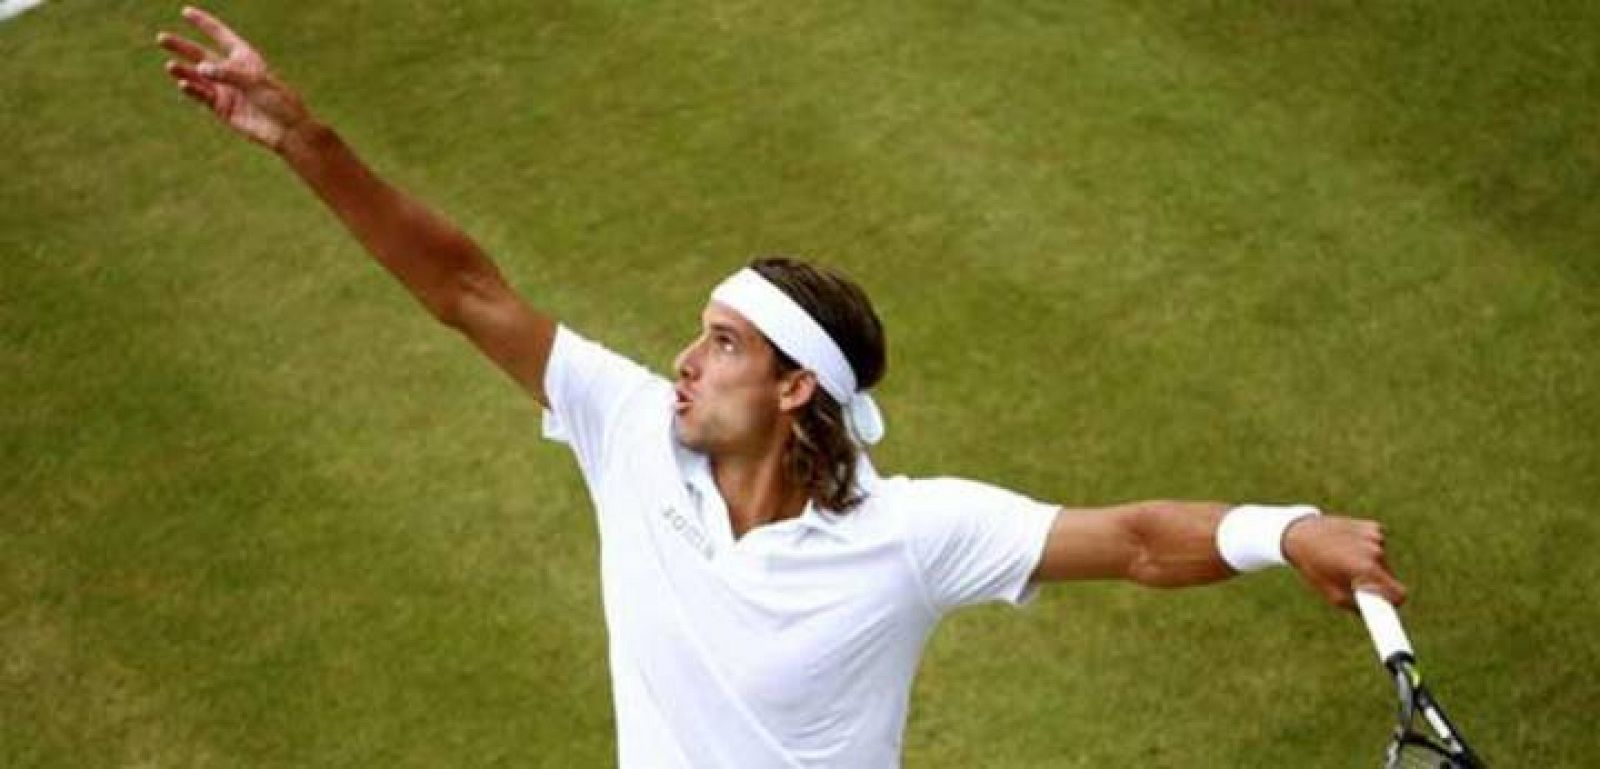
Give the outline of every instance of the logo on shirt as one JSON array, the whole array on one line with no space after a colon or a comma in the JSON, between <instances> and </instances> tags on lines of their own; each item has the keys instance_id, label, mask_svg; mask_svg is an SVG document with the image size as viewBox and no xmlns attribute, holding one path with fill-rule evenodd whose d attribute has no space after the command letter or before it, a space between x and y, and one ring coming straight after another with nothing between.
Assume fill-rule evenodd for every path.
<instances>
[{"instance_id":1,"label":"logo on shirt","mask_svg":"<svg viewBox=\"0 0 1600 769\"><path fill-rule=\"evenodd\" d=\"M712 555L712 549L708 537L703 529L695 522L681 512L675 506L668 504L660 510L660 515L668 527L705 558L709 559Z\"/></svg>"}]
</instances>

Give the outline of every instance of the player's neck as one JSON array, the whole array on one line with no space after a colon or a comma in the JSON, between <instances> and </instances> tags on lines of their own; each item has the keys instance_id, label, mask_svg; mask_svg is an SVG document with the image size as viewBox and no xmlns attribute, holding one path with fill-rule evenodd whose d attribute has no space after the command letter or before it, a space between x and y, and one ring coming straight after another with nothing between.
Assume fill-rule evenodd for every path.
<instances>
[{"instance_id":1,"label":"player's neck","mask_svg":"<svg viewBox=\"0 0 1600 769\"><path fill-rule=\"evenodd\" d=\"M806 490L791 483L784 472L782 451L753 456L733 455L712 457L712 468L714 479L729 512L731 526L736 539L758 526L799 516L803 512L808 496Z\"/></svg>"}]
</instances>

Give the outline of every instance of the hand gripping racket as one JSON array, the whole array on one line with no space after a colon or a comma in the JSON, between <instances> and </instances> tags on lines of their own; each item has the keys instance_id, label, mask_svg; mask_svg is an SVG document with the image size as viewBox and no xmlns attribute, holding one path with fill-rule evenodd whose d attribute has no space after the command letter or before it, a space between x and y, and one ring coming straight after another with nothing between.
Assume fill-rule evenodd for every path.
<instances>
[{"instance_id":1,"label":"hand gripping racket","mask_svg":"<svg viewBox=\"0 0 1600 769\"><path fill-rule=\"evenodd\" d=\"M1354 595L1381 662L1394 678L1399 699L1398 722L1386 754L1385 769L1482 769L1485 765L1469 747L1424 684L1410 643L1393 606L1385 599L1373 592L1357 588ZM1419 730L1416 717L1420 710L1431 736Z\"/></svg>"}]
</instances>

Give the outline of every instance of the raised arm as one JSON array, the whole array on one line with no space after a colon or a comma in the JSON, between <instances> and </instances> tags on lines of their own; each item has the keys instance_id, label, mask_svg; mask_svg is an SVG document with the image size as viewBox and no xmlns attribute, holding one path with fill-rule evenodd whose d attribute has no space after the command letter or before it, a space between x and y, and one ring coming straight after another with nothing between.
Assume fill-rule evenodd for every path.
<instances>
[{"instance_id":1,"label":"raised arm","mask_svg":"<svg viewBox=\"0 0 1600 769\"><path fill-rule=\"evenodd\" d=\"M1226 579L1237 574L1224 559L1217 544L1218 529L1231 506L1216 503L1152 501L1095 509L1064 509L1057 513L1034 577L1036 581L1124 579L1152 587L1180 587L1206 584ZM1302 517L1283 530L1282 554L1308 584L1334 605L1353 609L1352 585L1369 586L1397 605L1405 600L1405 589L1388 570L1381 528L1375 522L1334 515Z\"/></svg>"},{"instance_id":2,"label":"raised arm","mask_svg":"<svg viewBox=\"0 0 1600 769\"><path fill-rule=\"evenodd\" d=\"M541 403L548 403L543 388L544 371L555 333L555 322L519 297L490 260L466 234L410 196L374 175L331 128L318 122L291 88L278 79L255 48L221 21L200 9L184 8L182 16L212 40L214 49L170 33L160 33L158 43L176 57L165 66L182 92L207 107L230 129L277 154L323 201L373 257L411 292L433 317L462 334Z\"/></svg>"}]
</instances>

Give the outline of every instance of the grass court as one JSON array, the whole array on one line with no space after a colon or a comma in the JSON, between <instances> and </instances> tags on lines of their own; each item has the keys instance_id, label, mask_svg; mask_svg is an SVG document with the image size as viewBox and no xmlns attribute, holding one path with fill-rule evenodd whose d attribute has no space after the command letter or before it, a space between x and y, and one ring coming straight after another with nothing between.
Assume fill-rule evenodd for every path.
<instances>
[{"instance_id":1,"label":"grass court","mask_svg":"<svg viewBox=\"0 0 1600 769\"><path fill-rule=\"evenodd\" d=\"M378 170L472 232L528 298L579 330L662 370L693 333L709 287L755 253L796 253L844 268L872 293L889 330L890 373L878 393L890 427L877 461L887 473L975 477L1071 506L1159 497L1315 503L1384 520L1395 568L1414 593L1403 615L1440 698L1492 766L1582 766L1598 755L1600 561L1600 8L1584 0L1431 2L697 1L236 2L214 4ZM411 301L274 158L228 134L169 85L153 35L183 27L176 2L58 0L0 24L0 756L5 767L593 767L614 761L594 525L577 468L561 447L540 441L537 406ZM974 609L945 623L924 659L906 735L906 767L1377 767L1392 698L1358 621L1325 606L1285 572L1180 593L1092 583L1047 589L1028 610Z\"/></svg>"}]
</instances>

